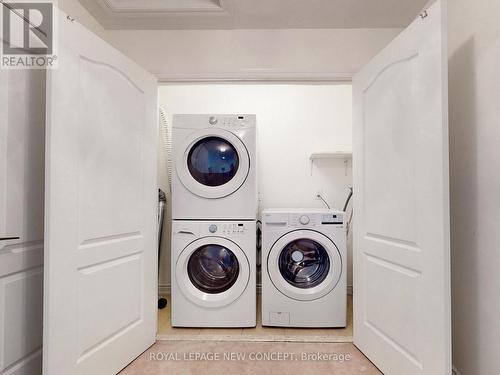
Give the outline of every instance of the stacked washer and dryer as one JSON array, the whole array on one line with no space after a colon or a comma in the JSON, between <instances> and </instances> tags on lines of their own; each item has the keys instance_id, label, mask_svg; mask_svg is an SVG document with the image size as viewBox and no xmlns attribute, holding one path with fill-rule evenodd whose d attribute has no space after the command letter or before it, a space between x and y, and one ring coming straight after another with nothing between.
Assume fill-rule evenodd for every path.
<instances>
[{"instance_id":1,"label":"stacked washer and dryer","mask_svg":"<svg viewBox=\"0 0 500 375\"><path fill-rule=\"evenodd\" d=\"M256 325L256 229L257 207L256 146L256 119L254 115L174 115L172 128L173 154L175 172L172 177L172 253L171 262L172 284L171 318L173 326L188 327L252 327Z\"/></svg>"},{"instance_id":2,"label":"stacked washer and dryer","mask_svg":"<svg viewBox=\"0 0 500 375\"><path fill-rule=\"evenodd\" d=\"M256 323L256 225L257 213L256 142L256 120L254 115L175 115L173 121L172 139L175 170L172 179L172 256L171 260L172 282L172 325L183 327L254 327ZM269 326L310 327L344 327L346 323L346 234L343 211L330 210L281 209L262 211L262 324Z\"/></svg>"}]
</instances>

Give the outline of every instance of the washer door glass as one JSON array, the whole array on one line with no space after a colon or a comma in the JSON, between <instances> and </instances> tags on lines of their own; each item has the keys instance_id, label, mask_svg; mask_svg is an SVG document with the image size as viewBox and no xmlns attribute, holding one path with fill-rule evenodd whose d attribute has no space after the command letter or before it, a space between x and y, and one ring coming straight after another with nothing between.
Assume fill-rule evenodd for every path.
<instances>
[{"instance_id":1,"label":"washer door glass","mask_svg":"<svg viewBox=\"0 0 500 375\"><path fill-rule=\"evenodd\" d=\"M235 283L239 274L239 264L236 255L230 250L223 246L210 244L203 246L194 251L190 257L188 263L187 268L189 279L195 287L203 292L211 294L216 294L224 292L231 288Z\"/></svg>"},{"instance_id":2,"label":"washer door glass","mask_svg":"<svg viewBox=\"0 0 500 375\"><path fill-rule=\"evenodd\" d=\"M239 159L237 151L233 145L223 138L212 136L201 139L195 143L189 152L187 162L189 171L193 178L200 183L206 186L214 187L223 185L230 181L237 173L239 165Z\"/></svg>"},{"instance_id":3,"label":"washer door glass","mask_svg":"<svg viewBox=\"0 0 500 375\"><path fill-rule=\"evenodd\" d=\"M330 268L330 261L327 250L319 243L311 239L304 238L295 240L287 244L281 252L278 261L279 269L281 274L286 281L293 286L303 289L312 288L322 283L328 275Z\"/></svg>"}]
</instances>

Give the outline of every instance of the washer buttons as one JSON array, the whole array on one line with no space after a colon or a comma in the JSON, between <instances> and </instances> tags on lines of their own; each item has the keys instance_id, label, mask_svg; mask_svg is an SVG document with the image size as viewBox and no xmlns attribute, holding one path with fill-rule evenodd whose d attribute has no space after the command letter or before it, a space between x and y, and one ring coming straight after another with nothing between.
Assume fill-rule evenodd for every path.
<instances>
[{"instance_id":1,"label":"washer buttons","mask_svg":"<svg viewBox=\"0 0 500 375\"><path fill-rule=\"evenodd\" d=\"M209 232L211 233L215 233L217 230L217 225L213 224L212 223L209 227Z\"/></svg>"},{"instance_id":2,"label":"washer buttons","mask_svg":"<svg viewBox=\"0 0 500 375\"><path fill-rule=\"evenodd\" d=\"M310 220L309 216L305 215L301 215L303 216L300 216L299 221L302 225L307 225L310 221Z\"/></svg>"}]
</instances>

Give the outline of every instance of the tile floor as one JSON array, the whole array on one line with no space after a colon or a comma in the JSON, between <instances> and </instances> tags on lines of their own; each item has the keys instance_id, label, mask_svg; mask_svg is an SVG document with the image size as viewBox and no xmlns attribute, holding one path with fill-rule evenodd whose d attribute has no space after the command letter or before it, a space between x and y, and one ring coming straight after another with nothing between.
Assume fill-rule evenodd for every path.
<instances>
[{"instance_id":1,"label":"tile floor","mask_svg":"<svg viewBox=\"0 0 500 375\"><path fill-rule=\"evenodd\" d=\"M333 374L338 375L381 375L382 373L351 343L264 342L193 341L159 341L122 371L119 375L147 375L166 374L187 375L236 374L240 375L253 374L277 374L281 375L289 373L307 375Z\"/></svg>"},{"instance_id":2,"label":"tile floor","mask_svg":"<svg viewBox=\"0 0 500 375\"><path fill-rule=\"evenodd\" d=\"M161 341L166 340L173 341L171 340L224 341L257 341L264 342L268 341L277 342L306 342L329 343L349 343L353 341L352 336L352 296L348 296L347 327L342 329L288 328L264 327L261 325L260 312L260 294L257 301L257 327L253 328L230 328L226 329L194 328L172 328L170 324L170 296L164 296L168 299L168 304L166 308L158 311L158 320L159 326L157 339Z\"/></svg>"}]
</instances>

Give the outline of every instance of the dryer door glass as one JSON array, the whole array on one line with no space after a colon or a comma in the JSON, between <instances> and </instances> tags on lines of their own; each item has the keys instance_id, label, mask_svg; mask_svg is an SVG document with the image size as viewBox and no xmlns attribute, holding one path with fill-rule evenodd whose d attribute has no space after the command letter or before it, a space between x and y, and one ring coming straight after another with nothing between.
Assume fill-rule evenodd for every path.
<instances>
[{"instance_id":1,"label":"dryer door glass","mask_svg":"<svg viewBox=\"0 0 500 375\"><path fill-rule=\"evenodd\" d=\"M236 175L239 165L239 159L238 154L233 145L223 138L217 137L206 137L195 143L190 150L187 161L189 172L195 180L204 185L213 187L223 185L230 181Z\"/></svg>"},{"instance_id":2,"label":"dryer door glass","mask_svg":"<svg viewBox=\"0 0 500 375\"><path fill-rule=\"evenodd\" d=\"M283 249L280 254L278 261L280 273L287 282L293 286L304 289L307 288L312 288L320 284L327 276L330 269L330 261L327 250L319 243L311 239L304 238L295 240L287 244Z\"/></svg>"},{"instance_id":3,"label":"dryer door glass","mask_svg":"<svg viewBox=\"0 0 500 375\"><path fill-rule=\"evenodd\" d=\"M237 258L232 251L220 245L206 245L195 250L189 259L187 267L189 279L196 288L206 293L213 294L225 292L233 286L237 279L239 274L239 263Z\"/></svg>"}]
</instances>

